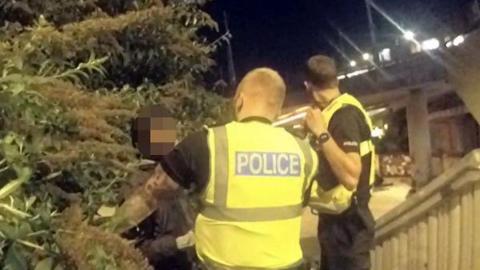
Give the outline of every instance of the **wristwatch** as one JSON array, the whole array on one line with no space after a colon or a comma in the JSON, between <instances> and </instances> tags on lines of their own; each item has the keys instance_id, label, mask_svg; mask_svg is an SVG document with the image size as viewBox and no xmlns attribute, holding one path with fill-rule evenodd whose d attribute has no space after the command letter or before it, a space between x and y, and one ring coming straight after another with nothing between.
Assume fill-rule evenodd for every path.
<instances>
[{"instance_id":1,"label":"wristwatch","mask_svg":"<svg viewBox=\"0 0 480 270\"><path fill-rule=\"evenodd\" d=\"M328 132L324 132L319 135L320 136L314 137L313 144L314 148L319 149L325 143L330 139L330 134Z\"/></svg>"}]
</instances>

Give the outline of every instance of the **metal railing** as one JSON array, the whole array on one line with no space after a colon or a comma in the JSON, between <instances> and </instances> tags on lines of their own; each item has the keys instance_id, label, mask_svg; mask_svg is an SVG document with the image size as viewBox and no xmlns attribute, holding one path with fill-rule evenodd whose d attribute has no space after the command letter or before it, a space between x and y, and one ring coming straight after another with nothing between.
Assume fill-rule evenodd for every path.
<instances>
[{"instance_id":1,"label":"metal railing","mask_svg":"<svg viewBox=\"0 0 480 270\"><path fill-rule=\"evenodd\" d=\"M373 270L480 270L480 149L472 152L451 168L409 198L403 203L379 219L377 223L375 241L375 247L371 252Z\"/></svg>"}]
</instances>

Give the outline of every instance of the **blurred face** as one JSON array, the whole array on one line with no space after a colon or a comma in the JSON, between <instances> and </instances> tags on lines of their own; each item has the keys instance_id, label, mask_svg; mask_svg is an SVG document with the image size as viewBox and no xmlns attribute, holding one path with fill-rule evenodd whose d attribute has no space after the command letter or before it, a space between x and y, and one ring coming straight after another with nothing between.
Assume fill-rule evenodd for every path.
<instances>
[{"instance_id":1,"label":"blurred face","mask_svg":"<svg viewBox=\"0 0 480 270\"><path fill-rule=\"evenodd\" d=\"M138 148L144 157L155 160L155 159L167 154L173 149L177 135L176 129L177 121L172 117L159 112L158 110L152 109L149 115L144 115L139 117L137 123Z\"/></svg>"}]
</instances>

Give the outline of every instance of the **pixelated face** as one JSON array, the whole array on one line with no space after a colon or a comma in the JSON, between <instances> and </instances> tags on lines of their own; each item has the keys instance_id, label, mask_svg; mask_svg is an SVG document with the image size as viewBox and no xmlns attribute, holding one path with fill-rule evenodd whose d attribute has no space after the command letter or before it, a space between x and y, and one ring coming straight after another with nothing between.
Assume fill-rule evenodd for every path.
<instances>
[{"instance_id":1,"label":"pixelated face","mask_svg":"<svg viewBox=\"0 0 480 270\"><path fill-rule=\"evenodd\" d=\"M167 154L173 149L177 136L176 129L177 121L172 117L165 110L154 106L140 113L136 123L137 135L137 146L145 158L155 159Z\"/></svg>"}]
</instances>

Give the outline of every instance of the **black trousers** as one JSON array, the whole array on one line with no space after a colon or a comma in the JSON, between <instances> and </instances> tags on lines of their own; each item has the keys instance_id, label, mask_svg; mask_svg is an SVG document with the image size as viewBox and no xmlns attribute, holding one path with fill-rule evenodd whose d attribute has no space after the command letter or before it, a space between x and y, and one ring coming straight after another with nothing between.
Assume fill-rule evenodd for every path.
<instances>
[{"instance_id":1,"label":"black trousers","mask_svg":"<svg viewBox=\"0 0 480 270\"><path fill-rule=\"evenodd\" d=\"M352 207L340 215L327 215L321 214L319 218L318 231L318 237L321 249L321 270L367 270L371 268L370 260L370 256L369 252L373 245L374 231L374 220L368 208L360 209L356 207Z\"/></svg>"}]
</instances>

